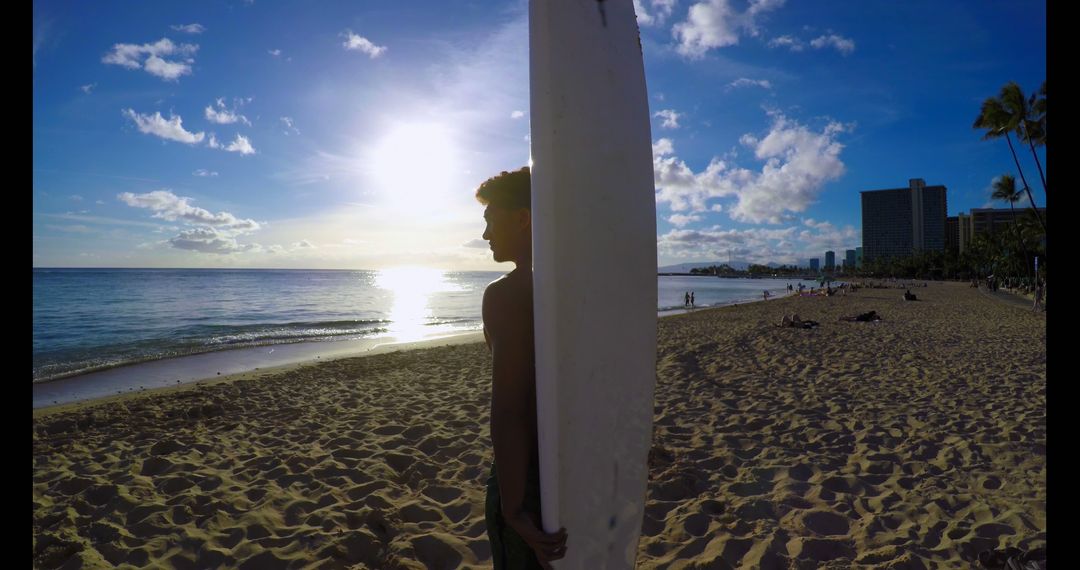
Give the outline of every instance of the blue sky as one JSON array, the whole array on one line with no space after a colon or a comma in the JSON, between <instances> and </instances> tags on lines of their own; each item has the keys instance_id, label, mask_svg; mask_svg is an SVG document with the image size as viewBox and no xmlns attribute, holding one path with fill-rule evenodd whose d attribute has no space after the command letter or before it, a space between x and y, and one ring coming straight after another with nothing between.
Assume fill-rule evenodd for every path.
<instances>
[{"instance_id":1,"label":"blue sky","mask_svg":"<svg viewBox=\"0 0 1080 570\"><path fill-rule=\"evenodd\" d=\"M283 2L228 0L179 4L34 2L33 266L379 268L411 264L451 269L500 269L482 240L482 211L471 191L488 176L526 164L529 156L527 2ZM971 127L982 101L1013 80L1030 94L1046 79L1046 3L991 1L951 2L728 0L636 0L651 106L657 200L659 265L736 258L759 262L797 263L862 244L859 191L906 186L911 177L947 186L949 215L988 205L992 180L1016 170L1004 140L986 141ZM1020 148L1022 165L1040 206L1045 198L1029 151Z\"/></svg>"}]
</instances>

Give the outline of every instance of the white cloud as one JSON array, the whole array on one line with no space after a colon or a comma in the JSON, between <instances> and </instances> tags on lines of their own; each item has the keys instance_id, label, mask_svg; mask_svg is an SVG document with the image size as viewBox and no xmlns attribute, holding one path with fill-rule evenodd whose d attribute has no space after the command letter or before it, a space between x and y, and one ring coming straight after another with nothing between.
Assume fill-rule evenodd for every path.
<instances>
[{"instance_id":1,"label":"white cloud","mask_svg":"<svg viewBox=\"0 0 1080 570\"><path fill-rule=\"evenodd\" d=\"M302 249L312 249L316 247L307 240L305 239L292 244L292 248L295 250Z\"/></svg>"},{"instance_id":2,"label":"white cloud","mask_svg":"<svg viewBox=\"0 0 1080 570\"><path fill-rule=\"evenodd\" d=\"M268 50L268 53L273 56L276 57L280 56L282 52L280 49L271 49L273 50Z\"/></svg>"},{"instance_id":3,"label":"white cloud","mask_svg":"<svg viewBox=\"0 0 1080 570\"><path fill-rule=\"evenodd\" d=\"M756 86L771 90L772 86L768 80L756 80L745 78L739 78L728 85L735 88Z\"/></svg>"},{"instance_id":4,"label":"white cloud","mask_svg":"<svg viewBox=\"0 0 1080 570\"><path fill-rule=\"evenodd\" d=\"M253 154L256 152L247 138L242 135L237 134L234 141L223 149L230 152L238 152L243 155Z\"/></svg>"},{"instance_id":5,"label":"white cloud","mask_svg":"<svg viewBox=\"0 0 1080 570\"><path fill-rule=\"evenodd\" d=\"M661 26L671 14L676 4L677 0L651 0L651 9L645 9L644 0L634 0L633 2L638 23L644 26Z\"/></svg>"},{"instance_id":6,"label":"white cloud","mask_svg":"<svg viewBox=\"0 0 1080 570\"><path fill-rule=\"evenodd\" d=\"M182 120L180 116L172 116L167 120L163 118L160 112L156 112L152 115L144 115L129 109L122 110L122 114L135 122L139 131L145 134L151 134L169 140L173 140L189 144L194 144L202 141L204 137L204 132L193 133L186 131L182 126Z\"/></svg>"},{"instance_id":7,"label":"white cloud","mask_svg":"<svg viewBox=\"0 0 1080 570\"><path fill-rule=\"evenodd\" d=\"M205 109L205 115L206 119L213 123L222 124L230 124L240 122L251 126L250 122L245 116L238 113L236 109L244 104L244 99L239 99L235 100L235 107L231 110L227 108L223 98L218 98L215 103L219 109L215 109L213 105L208 105Z\"/></svg>"},{"instance_id":8,"label":"white cloud","mask_svg":"<svg viewBox=\"0 0 1080 570\"><path fill-rule=\"evenodd\" d=\"M70 198L73 201L79 202L83 201L83 197L78 195L71 195Z\"/></svg>"},{"instance_id":9,"label":"white cloud","mask_svg":"<svg viewBox=\"0 0 1080 570\"><path fill-rule=\"evenodd\" d=\"M855 44L853 40L834 34L821 36L811 41L810 45L816 49L821 49L827 47L834 47L844 55L848 55L855 50Z\"/></svg>"},{"instance_id":10,"label":"white cloud","mask_svg":"<svg viewBox=\"0 0 1080 570\"><path fill-rule=\"evenodd\" d=\"M205 227L182 230L179 235L167 240L173 247L179 249L224 255L261 249L257 244L239 244L234 236L223 234L214 228Z\"/></svg>"},{"instance_id":11,"label":"white cloud","mask_svg":"<svg viewBox=\"0 0 1080 570\"><path fill-rule=\"evenodd\" d=\"M153 44L115 44L112 51L102 58L102 63L118 65L131 69L137 69L141 68L151 74L166 80L175 81L181 76L191 74L191 65L195 61L190 57L197 51L199 46L194 44L183 44L177 45L167 38L163 38ZM185 58L182 62L165 60L162 56L174 56Z\"/></svg>"},{"instance_id":12,"label":"white cloud","mask_svg":"<svg viewBox=\"0 0 1080 570\"><path fill-rule=\"evenodd\" d=\"M676 226L681 227L688 225L690 223L700 221L703 216L695 215L672 214L668 219L669 222Z\"/></svg>"},{"instance_id":13,"label":"white cloud","mask_svg":"<svg viewBox=\"0 0 1080 570\"><path fill-rule=\"evenodd\" d=\"M217 171L209 171L205 169L198 169L193 172L193 176L206 177L215 177L219 175Z\"/></svg>"},{"instance_id":14,"label":"white cloud","mask_svg":"<svg viewBox=\"0 0 1080 570\"><path fill-rule=\"evenodd\" d=\"M91 94L93 89L96 87L96 83L91 83L93 84L84 85L80 86L80 88L83 92L87 94Z\"/></svg>"},{"instance_id":15,"label":"white cloud","mask_svg":"<svg viewBox=\"0 0 1080 570\"><path fill-rule=\"evenodd\" d=\"M797 226L773 229L759 228L737 229L724 229L718 226L703 230L674 229L658 237L658 251L664 259L711 260L726 260L730 252L736 259L759 263L773 262L806 266L808 258L822 256L824 251L831 249L840 252L846 249L853 249L861 243L861 232L849 225L839 230L825 221L813 230L801 229Z\"/></svg>"},{"instance_id":16,"label":"white cloud","mask_svg":"<svg viewBox=\"0 0 1080 570\"><path fill-rule=\"evenodd\" d=\"M803 51L805 48L805 44L797 38L787 35L775 38L768 43L768 46L773 48L780 47L785 47L793 51Z\"/></svg>"},{"instance_id":17,"label":"white cloud","mask_svg":"<svg viewBox=\"0 0 1080 570\"><path fill-rule=\"evenodd\" d=\"M173 25L170 27L174 30L179 31L184 33L195 34L200 34L204 32L206 28L200 24L194 23L195 24L179 25Z\"/></svg>"},{"instance_id":18,"label":"white cloud","mask_svg":"<svg viewBox=\"0 0 1080 570\"><path fill-rule=\"evenodd\" d=\"M703 57L708 50L738 44L741 32L745 31L749 36L756 36L760 34L758 20L763 14L777 9L783 5L786 0L751 0L746 12L738 12L731 4L730 0L702 0L691 6L686 21L676 24L672 30L674 36L678 41L677 51L686 57L695 58Z\"/></svg>"},{"instance_id":19,"label":"white cloud","mask_svg":"<svg viewBox=\"0 0 1080 570\"><path fill-rule=\"evenodd\" d=\"M210 134L207 145L209 148L216 149L220 149L221 147L216 138L214 134Z\"/></svg>"},{"instance_id":20,"label":"white cloud","mask_svg":"<svg viewBox=\"0 0 1080 570\"><path fill-rule=\"evenodd\" d=\"M714 157L704 171L696 173L674 154L674 148L670 141L663 139L654 144L654 173L658 204L666 201L673 212L699 213L710 210L709 200L734 196L737 202L728 209L733 220L754 223L781 223L789 212L804 212L816 199L826 182L839 178L846 170L839 156L843 146L835 140L839 133L850 131L854 126L831 121L820 133L816 133L776 112L771 112L773 123L768 134L761 138L746 134L740 139L745 145L753 147L757 159L766 161L761 170L756 172L743 168L730 167L725 161Z\"/></svg>"},{"instance_id":21,"label":"white cloud","mask_svg":"<svg viewBox=\"0 0 1080 570\"><path fill-rule=\"evenodd\" d=\"M832 230L834 226L830 222L824 221L819 222L810 217L806 219L802 222L809 227L821 230Z\"/></svg>"},{"instance_id":22,"label":"white cloud","mask_svg":"<svg viewBox=\"0 0 1080 570\"><path fill-rule=\"evenodd\" d=\"M524 112L519 110L516 110L511 113L511 118L514 119L519 119L523 117L524 117L525 113Z\"/></svg>"},{"instance_id":23,"label":"white cloud","mask_svg":"<svg viewBox=\"0 0 1080 570\"><path fill-rule=\"evenodd\" d=\"M663 119L662 127L674 129L679 127L678 120L682 115L673 110L668 109L662 110L654 114L655 117L659 117Z\"/></svg>"},{"instance_id":24,"label":"white cloud","mask_svg":"<svg viewBox=\"0 0 1080 570\"><path fill-rule=\"evenodd\" d=\"M351 30L347 30L341 34L347 38L342 45L347 50L355 50L367 54L373 59L378 57L384 53L388 48L385 46L378 46L367 39L361 36L354 34Z\"/></svg>"},{"instance_id":25,"label":"white cloud","mask_svg":"<svg viewBox=\"0 0 1080 570\"><path fill-rule=\"evenodd\" d=\"M284 132L286 135L295 134L300 134L300 131L294 126L294 122L292 118L288 117L280 117L280 121L284 124L286 129Z\"/></svg>"},{"instance_id":26,"label":"white cloud","mask_svg":"<svg viewBox=\"0 0 1080 570\"><path fill-rule=\"evenodd\" d=\"M462 243L462 247L468 248L485 249L489 248L489 243L482 239L477 238L463 244Z\"/></svg>"},{"instance_id":27,"label":"white cloud","mask_svg":"<svg viewBox=\"0 0 1080 570\"><path fill-rule=\"evenodd\" d=\"M101 200L97 200L95 203L99 205L104 205L105 203L105 202Z\"/></svg>"},{"instance_id":28,"label":"white cloud","mask_svg":"<svg viewBox=\"0 0 1080 570\"><path fill-rule=\"evenodd\" d=\"M673 142L669 139L665 138L661 138L653 144L653 148L654 160L655 157L673 154L674 150Z\"/></svg>"},{"instance_id":29,"label":"white cloud","mask_svg":"<svg viewBox=\"0 0 1080 570\"><path fill-rule=\"evenodd\" d=\"M178 196L167 190L158 190L138 195L128 192L118 194L117 198L129 206L149 209L154 212L153 217L170 221L180 220L188 223L204 225L212 227L235 234L247 233L260 229L260 224L253 219L241 219L228 212L221 212L214 214L204 209L189 205L191 198Z\"/></svg>"},{"instance_id":30,"label":"white cloud","mask_svg":"<svg viewBox=\"0 0 1080 570\"><path fill-rule=\"evenodd\" d=\"M158 233L169 231L179 231L178 235L168 240L147 244L147 247L167 244L178 249L217 254L229 254L243 252L260 252L263 248L258 244L239 244L236 237L261 229L261 225L251 219L240 219L230 213L224 212L213 214L204 209L191 206L188 202L190 198L177 196L168 190L159 190L143 194L122 193L117 196L119 200L133 207L148 208L155 212L153 217L173 221L180 221L194 226L186 228L157 226Z\"/></svg>"}]
</instances>

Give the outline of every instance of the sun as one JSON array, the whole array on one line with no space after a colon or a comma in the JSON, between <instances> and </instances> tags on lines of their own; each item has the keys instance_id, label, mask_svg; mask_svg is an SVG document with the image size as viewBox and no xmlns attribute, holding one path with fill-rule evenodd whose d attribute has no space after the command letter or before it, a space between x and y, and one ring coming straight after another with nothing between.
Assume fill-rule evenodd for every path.
<instances>
[{"instance_id":1,"label":"sun","mask_svg":"<svg viewBox=\"0 0 1080 570\"><path fill-rule=\"evenodd\" d=\"M436 123L405 123L393 127L376 145L368 161L371 178L379 203L395 213L408 213L411 217L436 215L446 209L450 202L460 168L457 150L450 130L443 125Z\"/></svg>"}]
</instances>

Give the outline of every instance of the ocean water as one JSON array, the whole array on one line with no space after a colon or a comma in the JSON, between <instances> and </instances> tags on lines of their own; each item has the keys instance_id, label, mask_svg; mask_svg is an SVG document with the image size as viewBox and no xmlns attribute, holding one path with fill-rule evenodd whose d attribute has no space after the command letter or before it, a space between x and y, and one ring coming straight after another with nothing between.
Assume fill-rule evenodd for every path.
<instances>
[{"instance_id":1,"label":"ocean water","mask_svg":"<svg viewBox=\"0 0 1080 570\"><path fill-rule=\"evenodd\" d=\"M238 348L309 342L390 338L400 342L481 330L482 291L502 272L451 272L409 268L373 271L295 270L103 269L33 269L33 381L43 382L136 363ZM681 309L684 291L694 291L697 307L714 306L760 299L765 288L775 295L785 293L788 281L771 279L723 279L712 277L658 276L658 311Z\"/></svg>"},{"instance_id":2,"label":"ocean water","mask_svg":"<svg viewBox=\"0 0 1080 570\"><path fill-rule=\"evenodd\" d=\"M382 271L135 269L33 269L33 370L35 383L128 364L234 348L305 342L386 337L406 341L481 329L481 304L484 287L502 273L494 272L445 272L421 269L399 269Z\"/></svg>"}]
</instances>

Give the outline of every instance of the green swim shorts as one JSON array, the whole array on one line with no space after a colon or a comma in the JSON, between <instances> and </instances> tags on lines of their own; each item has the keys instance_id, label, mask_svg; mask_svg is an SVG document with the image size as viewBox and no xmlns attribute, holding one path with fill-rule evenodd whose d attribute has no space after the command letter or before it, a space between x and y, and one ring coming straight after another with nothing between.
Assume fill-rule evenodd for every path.
<instances>
[{"instance_id":1,"label":"green swim shorts","mask_svg":"<svg viewBox=\"0 0 1080 570\"><path fill-rule=\"evenodd\" d=\"M485 515L493 562L494 570L536 570L542 568L533 551L519 534L506 524L501 511L501 501L495 464L493 461L487 484ZM540 513L540 491L538 470L530 470L525 489L524 509L528 511Z\"/></svg>"}]
</instances>

